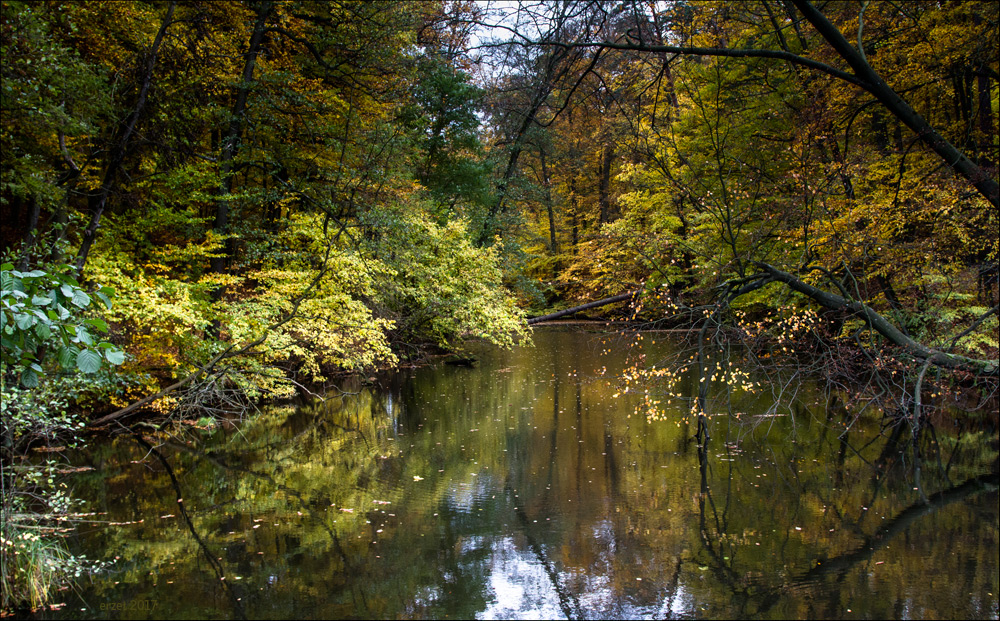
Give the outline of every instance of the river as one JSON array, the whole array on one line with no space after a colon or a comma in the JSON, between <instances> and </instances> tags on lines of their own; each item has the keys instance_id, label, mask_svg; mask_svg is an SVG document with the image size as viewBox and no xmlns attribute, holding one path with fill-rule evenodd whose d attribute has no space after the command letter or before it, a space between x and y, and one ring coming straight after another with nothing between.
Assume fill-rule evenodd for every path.
<instances>
[{"instance_id":1,"label":"river","mask_svg":"<svg viewBox=\"0 0 1000 621\"><path fill-rule=\"evenodd\" d=\"M481 351L475 368L440 365L381 374L374 382L349 382L320 399L270 406L231 425L188 424L174 437L123 435L92 444L70 481L88 514L70 543L75 552L114 562L63 595L64 608L42 614L55 618L999 618L997 448L974 431L939 433L942 461L924 464L920 494L907 463L886 466L879 458L883 445L877 420L848 420L807 384L784 415L758 405L742 405L743 417L715 416L707 450L700 449L681 408L652 423L642 416L643 390L626 390L619 378L637 352L614 335L536 328L533 347ZM649 338L641 352L655 358L673 345Z\"/></svg>"}]
</instances>

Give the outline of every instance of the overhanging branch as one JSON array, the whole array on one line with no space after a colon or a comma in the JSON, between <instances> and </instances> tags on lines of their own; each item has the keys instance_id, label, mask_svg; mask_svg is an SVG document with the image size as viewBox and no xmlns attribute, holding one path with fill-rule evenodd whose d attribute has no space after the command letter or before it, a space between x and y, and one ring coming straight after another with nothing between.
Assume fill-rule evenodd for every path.
<instances>
[{"instance_id":1,"label":"overhanging branch","mask_svg":"<svg viewBox=\"0 0 1000 621\"><path fill-rule=\"evenodd\" d=\"M860 87L869 90L869 84L857 76L818 61L781 50L770 50L747 48L729 48L659 45L625 42L602 41L598 42L578 42L574 43L554 41L539 41L540 46L554 46L568 49L577 48L592 48L680 55L724 57L735 58L762 58L782 60L822 72Z\"/></svg>"},{"instance_id":2,"label":"overhanging branch","mask_svg":"<svg viewBox=\"0 0 1000 621\"><path fill-rule=\"evenodd\" d=\"M910 338L883 316L862 302L828 292L811 285L791 274L778 269L768 264L757 262L757 266L769 274L772 280L783 283L792 289L807 296L826 308L847 311L863 317L872 328L888 340L916 358L928 361L935 366L965 371L982 376L1000 376L997 360L980 360L948 353L928 347Z\"/></svg>"}]
</instances>

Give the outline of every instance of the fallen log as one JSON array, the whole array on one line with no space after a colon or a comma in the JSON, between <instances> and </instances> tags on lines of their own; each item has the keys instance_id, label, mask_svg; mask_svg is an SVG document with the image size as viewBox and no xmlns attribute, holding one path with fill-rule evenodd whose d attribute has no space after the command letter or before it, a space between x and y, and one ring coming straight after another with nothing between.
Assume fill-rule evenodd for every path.
<instances>
[{"instance_id":1,"label":"fallen log","mask_svg":"<svg viewBox=\"0 0 1000 621\"><path fill-rule=\"evenodd\" d=\"M530 325L559 318L577 313L582 311L607 305L618 302L626 301L632 298L640 292L640 290L635 290L618 295L557 312L537 317L529 318L527 322Z\"/></svg>"}]
</instances>

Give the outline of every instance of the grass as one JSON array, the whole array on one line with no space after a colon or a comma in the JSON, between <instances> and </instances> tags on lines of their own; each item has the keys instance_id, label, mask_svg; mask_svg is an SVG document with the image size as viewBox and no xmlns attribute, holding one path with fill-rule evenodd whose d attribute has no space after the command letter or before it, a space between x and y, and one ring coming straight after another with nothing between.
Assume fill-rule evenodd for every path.
<instances>
[{"instance_id":1,"label":"grass","mask_svg":"<svg viewBox=\"0 0 1000 621\"><path fill-rule=\"evenodd\" d=\"M55 591L65 583L72 571L73 558L61 538L50 534L43 534L41 529L16 525L5 519L1 530L0 553L0 588L2 592L2 610L10 611L26 607L36 609L48 604Z\"/></svg>"}]
</instances>

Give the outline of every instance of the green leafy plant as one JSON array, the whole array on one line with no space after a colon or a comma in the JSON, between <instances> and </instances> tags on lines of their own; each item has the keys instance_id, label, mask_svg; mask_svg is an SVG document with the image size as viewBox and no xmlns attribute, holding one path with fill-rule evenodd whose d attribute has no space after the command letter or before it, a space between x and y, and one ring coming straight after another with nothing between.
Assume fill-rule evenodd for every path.
<instances>
[{"instance_id":1,"label":"green leafy plant","mask_svg":"<svg viewBox=\"0 0 1000 621\"><path fill-rule=\"evenodd\" d=\"M106 365L119 365L125 360L123 351L102 337L108 333L108 324L101 318L84 316L92 306L94 296L110 309L113 290L102 286L91 295L82 289L72 274L72 268L64 264L53 265L48 271L38 269L25 272L14 270L12 263L4 263L0 268L0 331L2 335L2 356L3 374L16 373L22 386L32 388L37 386L46 363L55 362L60 370L94 374Z\"/></svg>"}]
</instances>

